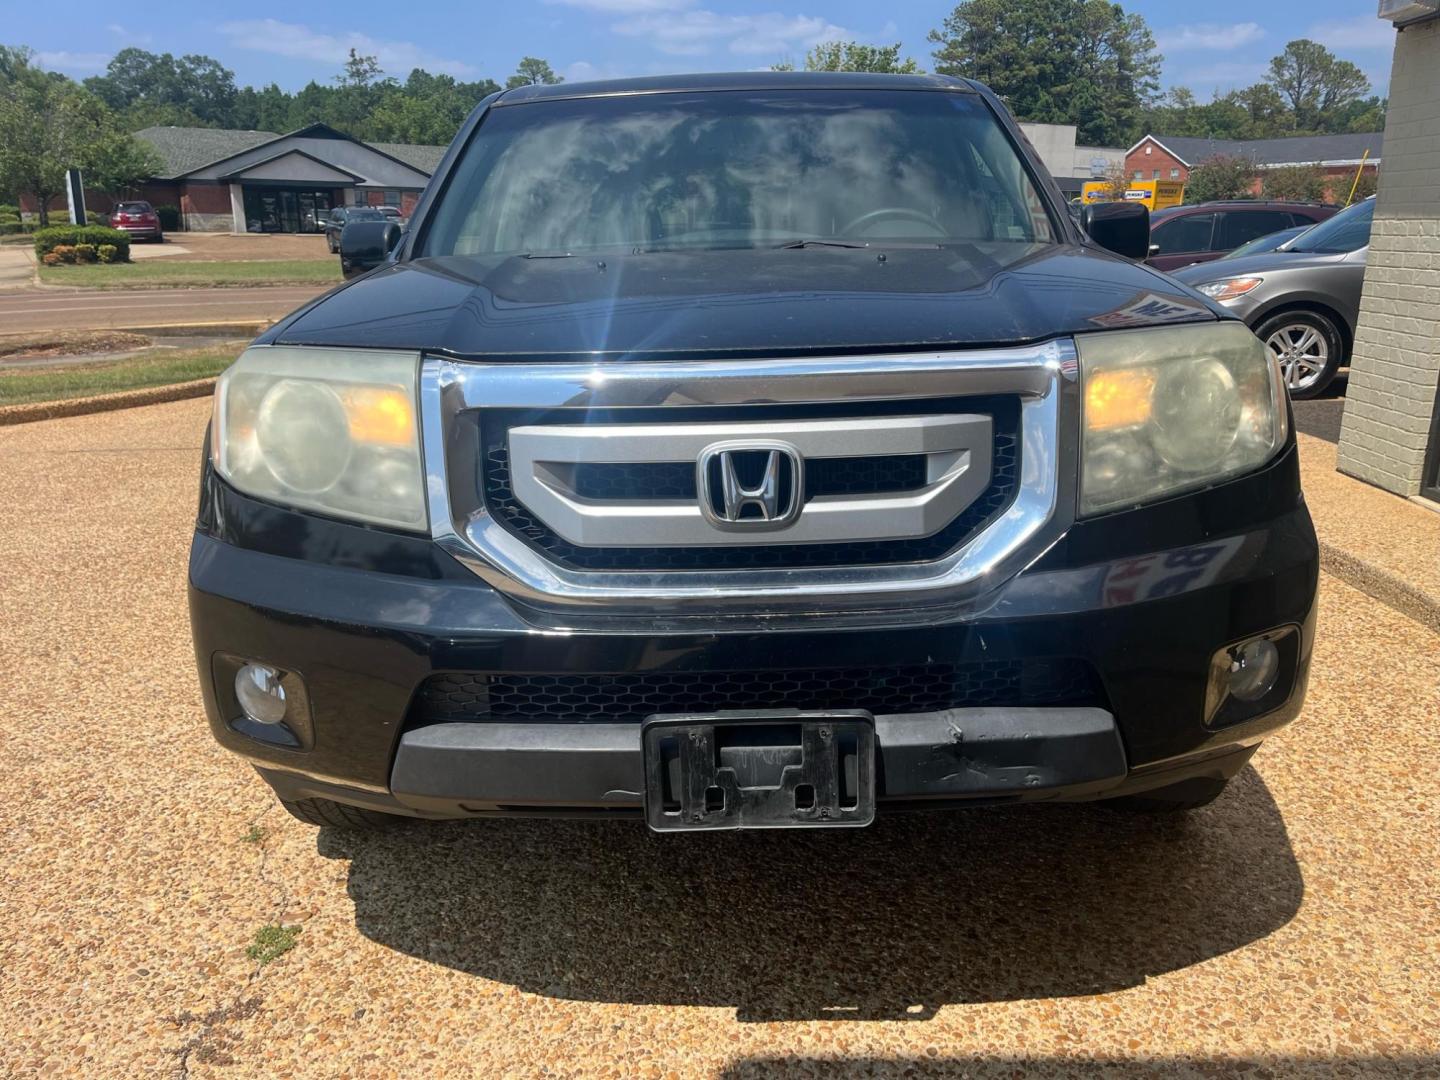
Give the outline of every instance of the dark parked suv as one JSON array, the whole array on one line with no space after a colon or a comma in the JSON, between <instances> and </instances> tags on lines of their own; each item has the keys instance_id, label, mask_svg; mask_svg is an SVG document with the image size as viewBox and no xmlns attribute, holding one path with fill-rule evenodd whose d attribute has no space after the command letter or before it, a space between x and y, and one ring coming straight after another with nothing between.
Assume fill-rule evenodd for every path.
<instances>
[{"instance_id":1,"label":"dark parked suv","mask_svg":"<svg viewBox=\"0 0 1440 1080\"><path fill-rule=\"evenodd\" d=\"M1178 810L1212 800L1266 737L1301 709L1314 630L1317 544L1301 494L1285 389L1264 346L1229 312L1143 265L1149 218L1138 204L1086 207L1081 231L1009 114L984 86L938 76L754 73L521 88L486 98L456 137L404 235L389 221L348 225L346 257L383 264L294 313L261 336L219 380L189 572L195 654L214 737L253 763L294 815L319 825L387 825L401 816L632 815L658 830L865 825L879 808L1113 798L1130 807Z\"/></svg>"},{"instance_id":2,"label":"dark parked suv","mask_svg":"<svg viewBox=\"0 0 1440 1080\"><path fill-rule=\"evenodd\" d=\"M1163 270L1170 271L1216 259L1244 244L1272 233L1298 226L1310 226L1333 216L1339 208L1332 205L1313 203L1236 200L1208 202L1163 209L1152 215L1149 264Z\"/></svg>"}]
</instances>

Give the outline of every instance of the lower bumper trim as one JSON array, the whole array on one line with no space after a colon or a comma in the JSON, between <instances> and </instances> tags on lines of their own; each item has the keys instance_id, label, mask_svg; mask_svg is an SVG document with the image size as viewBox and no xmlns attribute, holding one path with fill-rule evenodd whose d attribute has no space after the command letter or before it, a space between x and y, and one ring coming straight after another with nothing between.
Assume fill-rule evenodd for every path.
<instances>
[{"instance_id":1,"label":"lower bumper trim","mask_svg":"<svg viewBox=\"0 0 1440 1080\"><path fill-rule=\"evenodd\" d=\"M1063 791L1070 797L1120 784L1127 774L1127 761L1113 715L1099 708L977 708L875 717L878 795L881 800L1041 797ZM478 723L438 723L407 732L401 739L390 782L397 803L423 813L483 812L498 809L548 806L637 809L642 805L643 769L640 726L636 724Z\"/></svg>"}]
</instances>

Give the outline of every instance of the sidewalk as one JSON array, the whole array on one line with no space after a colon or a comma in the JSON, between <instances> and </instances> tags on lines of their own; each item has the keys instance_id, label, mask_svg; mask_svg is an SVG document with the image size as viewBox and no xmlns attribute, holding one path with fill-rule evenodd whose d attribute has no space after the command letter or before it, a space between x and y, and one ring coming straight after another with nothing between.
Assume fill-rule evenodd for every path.
<instances>
[{"instance_id":1,"label":"sidewalk","mask_svg":"<svg viewBox=\"0 0 1440 1080\"><path fill-rule=\"evenodd\" d=\"M1303 490L1320 540L1323 569L1434 631L1440 632L1440 514L1336 471L1337 446L1313 437L1298 433Z\"/></svg>"},{"instance_id":2,"label":"sidewalk","mask_svg":"<svg viewBox=\"0 0 1440 1080\"><path fill-rule=\"evenodd\" d=\"M7 244L0 246L0 289L30 287L34 282L34 263L29 254L30 249L27 245Z\"/></svg>"}]
</instances>

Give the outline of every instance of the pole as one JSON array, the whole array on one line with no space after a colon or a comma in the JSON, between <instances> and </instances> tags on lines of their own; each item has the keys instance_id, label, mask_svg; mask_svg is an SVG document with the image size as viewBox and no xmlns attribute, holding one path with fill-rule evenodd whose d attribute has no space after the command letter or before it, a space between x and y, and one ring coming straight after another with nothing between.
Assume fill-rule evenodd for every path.
<instances>
[{"instance_id":1,"label":"pole","mask_svg":"<svg viewBox=\"0 0 1440 1080\"><path fill-rule=\"evenodd\" d=\"M1346 202L1346 207L1350 206L1353 201L1354 195L1370 152L1369 148L1366 148L1362 156L1362 159L1359 165Z\"/></svg>"}]
</instances>

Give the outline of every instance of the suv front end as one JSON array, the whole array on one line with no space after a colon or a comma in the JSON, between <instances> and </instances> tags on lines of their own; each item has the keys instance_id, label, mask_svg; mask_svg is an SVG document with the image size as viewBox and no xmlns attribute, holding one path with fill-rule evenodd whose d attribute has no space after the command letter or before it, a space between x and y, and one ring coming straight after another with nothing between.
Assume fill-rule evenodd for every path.
<instances>
[{"instance_id":1,"label":"suv front end","mask_svg":"<svg viewBox=\"0 0 1440 1080\"><path fill-rule=\"evenodd\" d=\"M1302 704L1312 643L1318 559L1279 374L1253 334L1149 272L1086 247L1045 187L1059 243L917 251L892 240L887 250L710 253L706 270L731 263L745 272L665 297L696 265L691 253L446 260L411 251L269 332L220 380L190 568L192 628L210 725L218 741L251 761L296 815L322 825L512 814L641 815L655 828L864 824L878 807L1114 798L1176 807L1207 801ZM973 85L927 78L915 86L978 96L1029 159L998 104ZM964 281L934 300L928 281L963 264ZM1068 300L1030 301L1066 281ZM785 266L784 288L758 279Z\"/></svg>"}]
</instances>

